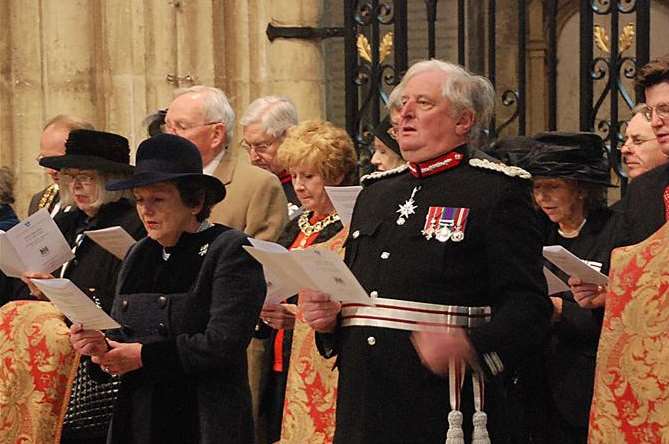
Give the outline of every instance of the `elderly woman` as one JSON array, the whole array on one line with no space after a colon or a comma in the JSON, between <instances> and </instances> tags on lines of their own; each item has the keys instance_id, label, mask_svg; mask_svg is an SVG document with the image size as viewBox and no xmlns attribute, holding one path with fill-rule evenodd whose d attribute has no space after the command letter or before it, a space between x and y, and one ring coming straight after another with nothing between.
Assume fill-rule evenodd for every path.
<instances>
[{"instance_id":1,"label":"elderly woman","mask_svg":"<svg viewBox=\"0 0 669 444\"><path fill-rule=\"evenodd\" d=\"M386 171L403 165L405 162L401 155L400 149L396 139L394 128L391 122L391 117L393 113L391 109L391 113L373 129L374 138L373 145L373 154L370 163L379 171Z\"/></svg>"},{"instance_id":2,"label":"elderly woman","mask_svg":"<svg viewBox=\"0 0 669 444\"><path fill-rule=\"evenodd\" d=\"M130 151L127 139L117 134L82 129L71 131L66 142L66 153L61 156L43 157L39 165L59 171L61 190L61 200L63 208L70 206L71 210L57 215L55 220L76 256L59 270L58 276L68 278L106 312L110 312L114 298L114 288L121 261L84 235L84 231L120 226L136 239L146 235L127 193L106 191L105 186L108 181L128 178L133 168L129 165ZM70 400L63 424L62 443L104 443L111 415L117 381L99 384L89 378L86 368L89 363L83 359L71 391ZM23 277L33 295L41 296L40 291L31 284L30 278L49 278L54 276L42 273L28 273Z\"/></svg>"},{"instance_id":3,"label":"elderly woman","mask_svg":"<svg viewBox=\"0 0 669 444\"><path fill-rule=\"evenodd\" d=\"M71 328L71 340L77 352L93 356L94 370L100 378L104 373L122 376L108 443L252 443L254 439L246 361L246 350L266 292L261 266L246 253L242 246L248 244L246 235L228 227L210 223L207 219L212 207L225 197L225 187L217 178L203 174L201 157L195 145L179 136L161 134L142 142L138 149L136 169L130 179L108 184L110 190L132 189L138 213L149 235L131 249L124 260L117 284L117 295L111 315L123 326L107 341L101 332L81 329L77 324Z\"/></svg>"},{"instance_id":4,"label":"elderly woman","mask_svg":"<svg viewBox=\"0 0 669 444\"><path fill-rule=\"evenodd\" d=\"M534 176L533 193L537 208L547 218L544 245L561 245L597 270L608 257L610 247L607 224L611 213L606 207L605 192L610 183L608 164L602 139L598 135L590 133L554 133L538 134L532 138L538 144L520 164ZM599 318L592 311L580 308L574 300L571 292L550 295L554 306L552 335L546 353L546 368L549 391L547 402L550 425L549 440L558 443L586 443L589 411L592 395L596 353L600 328Z\"/></svg>"},{"instance_id":5,"label":"elderly woman","mask_svg":"<svg viewBox=\"0 0 669 444\"><path fill-rule=\"evenodd\" d=\"M264 305L261 317L266 327L271 327L271 358L267 365L266 379L261 402L261 418L268 421L268 442L276 441L300 443L307 442L331 442L334 430L334 412L337 374L331 371L332 365L321 358L316 350L313 331L303 321L298 312L297 321L289 306L281 305ZM295 191L305 211L297 218L291 221L277 242L290 249L303 249L316 244L331 243L346 236L343 226L325 190L325 186L346 186L356 183L356 155L352 141L344 130L324 121L306 121L288 130L285 140L278 151L277 162L290 173ZM311 387L309 381L319 377L322 384L318 389ZM320 416L311 416L308 412L318 408Z\"/></svg>"}]
</instances>

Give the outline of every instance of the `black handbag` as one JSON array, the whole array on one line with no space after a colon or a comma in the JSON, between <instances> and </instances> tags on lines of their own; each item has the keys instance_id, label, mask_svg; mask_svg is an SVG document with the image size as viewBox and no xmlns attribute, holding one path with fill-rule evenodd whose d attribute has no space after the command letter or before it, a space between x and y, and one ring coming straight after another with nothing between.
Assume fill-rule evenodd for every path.
<instances>
[{"instance_id":1,"label":"black handbag","mask_svg":"<svg viewBox=\"0 0 669 444\"><path fill-rule=\"evenodd\" d=\"M88 359L82 357L73 384L66 414L65 413L62 432L62 439L67 440L88 439L106 436L112 416L115 402L121 382L120 377L114 375L107 382L99 382L91 377L91 367L95 365Z\"/></svg>"}]
</instances>

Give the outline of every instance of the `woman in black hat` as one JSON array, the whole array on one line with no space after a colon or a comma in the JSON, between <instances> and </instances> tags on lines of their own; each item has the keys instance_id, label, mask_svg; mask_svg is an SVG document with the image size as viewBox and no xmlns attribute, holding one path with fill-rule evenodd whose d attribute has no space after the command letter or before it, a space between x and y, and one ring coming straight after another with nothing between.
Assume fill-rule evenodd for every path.
<instances>
[{"instance_id":1,"label":"woman in black hat","mask_svg":"<svg viewBox=\"0 0 669 444\"><path fill-rule=\"evenodd\" d=\"M370 161L378 171L386 171L400 166L406 163L401 156L400 148L395 138L395 134L394 129L391 123L391 115L394 113L392 112L372 130L374 136L373 147L373 154Z\"/></svg>"},{"instance_id":2,"label":"woman in black hat","mask_svg":"<svg viewBox=\"0 0 669 444\"><path fill-rule=\"evenodd\" d=\"M85 330L76 325L71 328L71 340L77 352L92 356L97 377L120 375L122 380L108 441L114 443L253 443L252 413L247 375L246 352L266 291L262 268L241 246L248 245L247 236L233 229L209 223L207 219L212 207L225 197L225 187L217 178L202 174L201 156L194 144L178 136L162 134L143 141L139 146L135 171L130 179L108 184L110 190L132 189L140 217L149 235L131 249L124 261L117 284L117 295L111 315L123 326L107 342L101 332Z\"/></svg>"},{"instance_id":3,"label":"woman in black hat","mask_svg":"<svg viewBox=\"0 0 669 444\"><path fill-rule=\"evenodd\" d=\"M121 265L120 260L84 235L84 231L120 226L136 239L142 238L146 233L126 192L108 192L104 186L111 180L123 179L130 176L133 167L129 165L130 151L127 139L117 134L83 129L71 131L66 142L66 153L61 156L45 157L40 160L41 165L59 171L62 207L71 209L56 216L55 221L73 250L75 257L61 268L56 274L69 279L106 312L110 312L114 298L115 281ZM64 418L62 433L62 443L104 443L113 407L114 395L118 382L99 384L89 378L86 368L90 363L82 359L77 376L72 386L68 410ZM30 278L51 278L51 274L29 273L23 277L32 294L41 297L40 291L32 285Z\"/></svg>"},{"instance_id":4,"label":"woman in black hat","mask_svg":"<svg viewBox=\"0 0 669 444\"><path fill-rule=\"evenodd\" d=\"M575 133L550 132L537 135L532 138L536 143L519 165L533 174L533 194L537 207L547 220L544 245L561 245L599 271L609 254L608 223L611 213L606 204L606 188L611 186L608 161L602 139L594 133ZM557 443L586 443L589 411L592 396L596 353L599 338L600 324L597 314L579 307L570 292L550 295L554 308L552 335L545 354L546 377L548 388L546 399L546 412L549 423L547 441Z\"/></svg>"}]
</instances>

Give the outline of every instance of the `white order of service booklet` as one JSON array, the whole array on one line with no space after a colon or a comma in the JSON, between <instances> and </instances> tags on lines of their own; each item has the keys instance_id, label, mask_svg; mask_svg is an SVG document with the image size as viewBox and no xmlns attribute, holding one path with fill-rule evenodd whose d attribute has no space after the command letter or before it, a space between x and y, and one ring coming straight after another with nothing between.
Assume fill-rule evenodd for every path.
<instances>
[{"instance_id":1,"label":"white order of service booklet","mask_svg":"<svg viewBox=\"0 0 669 444\"><path fill-rule=\"evenodd\" d=\"M42 208L38 211L6 232L0 234L0 268L8 276L20 278L22 273L33 272L51 273L55 270L74 257L72 250L58 227L55 223L46 209Z\"/></svg>"}]
</instances>

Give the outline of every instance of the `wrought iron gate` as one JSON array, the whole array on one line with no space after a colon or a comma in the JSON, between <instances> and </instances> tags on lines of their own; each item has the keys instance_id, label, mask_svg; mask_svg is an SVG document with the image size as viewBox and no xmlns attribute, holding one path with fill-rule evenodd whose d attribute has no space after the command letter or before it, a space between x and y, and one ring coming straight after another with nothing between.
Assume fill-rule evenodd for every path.
<instances>
[{"instance_id":1,"label":"wrought iron gate","mask_svg":"<svg viewBox=\"0 0 669 444\"><path fill-rule=\"evenodd\" d=\"M582 131L597 131L607 141L612 167L625 184L618 149L624 124L619 118L621 106L632 108L637 101L642 101L642 91L629 91L629 80L634 78L637 67L649 61L650 0L543 0L543 25L546 37L545 84L547 108L544 130L558 130L558 104L557 71L559 54L557 45L559 8L565 8L569 3L580 15L579 62L579 126ZM408 66L408 43L414 34L409 28L407 0L345 0L344 36L346 76L346 123L348 131L360 147L370 143L368 130L379 122L385 113L383 109L389 92L399 81ZM528 64L528 0L452 0L448 5L457 16L457 62L487 77L496 85L499 61L497 51L497 24L498 8L512 6L517 9L517 39L516 82L514 87L498 91L498 103L509 110L502 120L499 112L488 130L489 138L494 138L501 132L523 135L527 132L528 96L527 70ZM423 0L427 18L427 50L423 58L440 57L435 48L442 30L436 16L439 7L446 7L447 1ZM479 15L479 32L482 23L483 33L468 31L472 8L477 6L483 12ZM475 44L477 48L485 48L482 61L467 60L466 46ZM609 39L603 26L595 24L595 16L608 19ZM631 48L634 39L635 55L625 55ZM595 86L602 92L595 97ZM621 26L623 20L628 21L627 25ZM392 60L386 60L392 51Z\"/></svg>"}]
</instances>

